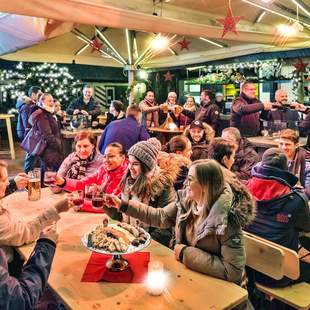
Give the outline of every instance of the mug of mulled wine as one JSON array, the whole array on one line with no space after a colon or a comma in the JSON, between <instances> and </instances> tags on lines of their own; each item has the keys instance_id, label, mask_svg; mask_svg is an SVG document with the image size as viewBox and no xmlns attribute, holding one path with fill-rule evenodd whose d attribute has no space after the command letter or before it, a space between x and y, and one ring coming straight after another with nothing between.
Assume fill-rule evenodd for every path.
<instances>
[{"instance_id":1,"label":"mug of mulled wine","mask_svg":"<svg viewBox=\"0 0 310 310\"><path fill-rule=\"evenodd\" d=\"M103 208L104 203L104 199L105 195L103 191L99 189L97 189L97 190L93 192L92 201L92 205L93 209L94 209L98 210Z\"/></svg>"}]
</instances>

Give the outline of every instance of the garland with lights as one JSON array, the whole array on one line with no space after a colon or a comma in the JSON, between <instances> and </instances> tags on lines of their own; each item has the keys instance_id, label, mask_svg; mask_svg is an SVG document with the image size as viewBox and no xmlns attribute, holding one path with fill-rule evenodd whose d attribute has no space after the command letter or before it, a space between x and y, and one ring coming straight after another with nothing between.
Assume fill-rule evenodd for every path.
<instances>
[{"instance_id":1,"label":"garland with lights","mask_svg":"<svg viewBox=\"0 0 310 310\"><path fill-rule=\"evenodd\" d=\"M72 99L76 97L80 88L81 82L75 79L70 73L67 67L47 63L31 66L33 65L26 65L21 62L16 65L15 70L0 70L0 91L2 102L8 104L10 107L17 97L27 94L27 92L30 87L35 85L41 87L42 91L50 93L61 102L63 109L69 104Z\"/></svg>"}]
</instances>

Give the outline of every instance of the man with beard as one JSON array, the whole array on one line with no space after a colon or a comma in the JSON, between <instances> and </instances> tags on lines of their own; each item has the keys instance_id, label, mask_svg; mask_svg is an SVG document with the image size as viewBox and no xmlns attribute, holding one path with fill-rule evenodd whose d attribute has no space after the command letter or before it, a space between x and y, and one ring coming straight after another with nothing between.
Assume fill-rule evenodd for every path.
<instances>
[{"instance_id":1,"label":"man with beard","mask_svg":"<svg viewBox=\"0 0 310 310\"><path fill-rule=\"evenodd\" d=\"M231 115L230 126L233 127L239 128L242 136L256 136L259 134L260 126L260 112L264 110L270 110L272 107L272 103L268 102L263 103L256 98L256 89L254 83L250 81L245 81L241 87L241 93L239 97L235 99L232 105L231 110Z\"/></svg>"},{"instance_id":2,"label":"man with beard","mask_svg":"<svg viewBox=\"0 0 310 310\"><path fill-rule=\"evenodd\" d=\"M286 91L282 89L280 89L276 91L275 95L275 99L276 101L271 110L265 113L266 112L263 113L262 118L268 121L276 121L287 122L288 127L292 127L291 126L293 122L297 122L301 119L300 118L298 111L294 110L294 105L290 105L287 100L288 96Z\"/></svg>"},{"instance_id":3,"label":"man with beard","mask_svg":"<svg viewBox=\"0 0 310 310\"><path fill-rule=\"evenodd\" d=\"M81 114L86 116L90 115L92 116L92 120L95 121L98 115L99 117L100 113L100 107L99 102L94 99L93 94L93 88L89 85L85 85L83 88L83 95L72 102L67 109L66 112L69 115L76 115Z\"/></svg>"}]
</instances>

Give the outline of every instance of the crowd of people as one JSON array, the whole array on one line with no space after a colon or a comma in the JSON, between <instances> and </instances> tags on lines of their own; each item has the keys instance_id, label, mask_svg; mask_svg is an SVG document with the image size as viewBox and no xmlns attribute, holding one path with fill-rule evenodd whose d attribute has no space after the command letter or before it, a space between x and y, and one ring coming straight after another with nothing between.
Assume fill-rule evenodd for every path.
<instances>
[{"instance_id":1,"label":"crowd of people","mask_svg":"<svg viewBox=\"0 0 310 310\"><path fill-rule=\"evenodd\" d=\"M231 127L219 130L220 112L224 109L220 93L216 98L210 90L201 91L201 104L196 106L194 98L189 96L183 106L177 105L177 93L169 92L166 102L157 105L153 91L147 91L144 99L138 104L129 105L125 114L123 104L119 101L111 101L107 124L97 147L95 138L90 132L84 131L78 133L75 138L73 152L63 159L59 127L55 115L55 102L50 94L42 93L38 87L31 87L27 98L20 98L17 104L20 108L18 134L23 141L32 139L39 132L45 141L44 150L39 154L28 148L25 159L25 172L8 181L6 164L0 161L0 198L27 186L27 172L38 164L43 170L50 169L56 171L54 192L81 190L92 184L100 185L105 193L104 210L111 218L140 226L149 231L153 239L173 249L176 259L190 269L246 287L246 278L272 286L281 286L293 283L289 278L275 280L251 270L244 271L246 262L243 229L296 251L299 245L299 232L310 232L310 216L308 202L310 191L310 162L307 157L308 151L299 145L299 137L295 130L287 128L280 132L278 148L267 149L261 158L246 136L259 134L261 118L272 120L295 120L298 114L287 112L284 92L279 90L276 94L277 104L263 103L256 98L254 84L246 81L241 88L241 95L232 104ZM8 211L1 205L0 219L2 223L0 233L1 246L0 255L0 305L22 307L33 306L39 301L46 284L55 249L57 235L51 226L40 235L41 231L51 219L57 221L60 213L68 210L72 202L65 200L48 209L32 221L13 223ZM70 104L66 112L73 115L80 113L95 118L100 114L99 106L93 96L92 88L86 85L83 90L83 96ZM168 113L179 126L185 126L184 134L175 136L164 145L148 133L147 128L162 124ZM8 268L7 262L14 264L14 253L11 247L34 241L39 237L34 253L24 267ZM308 133L310 118L306 107L298 103L293 103L295 110L308 114L300 126L302 133ZM301 261L301 276L297 281L310 281L310 265ZM39 257L43 255L46 263L43 267ZM27 279L32 276L32 283Z\"/></svg>"}]
</instances>

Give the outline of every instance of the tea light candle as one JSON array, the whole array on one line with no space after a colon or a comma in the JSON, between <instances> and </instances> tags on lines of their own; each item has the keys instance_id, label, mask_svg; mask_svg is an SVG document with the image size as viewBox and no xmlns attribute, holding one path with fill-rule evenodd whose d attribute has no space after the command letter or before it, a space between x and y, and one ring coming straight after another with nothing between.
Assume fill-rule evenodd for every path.
<instances>
[{"instance_id":1,"label":"tea light candle","mask_svg":"<svg viewBox=\"0 0 310 310\"><path fill-rule=\"evenodd\" d=\"M147 283L146 281L147 286L147 290L150 295L158 296L162 294L166 286L166 276L163 269L163 263L159 261L150 261L148 265L148 270Z\"/></svg>"}]
</instances>

